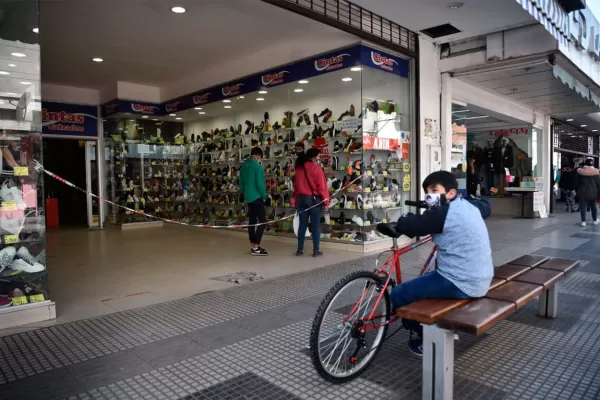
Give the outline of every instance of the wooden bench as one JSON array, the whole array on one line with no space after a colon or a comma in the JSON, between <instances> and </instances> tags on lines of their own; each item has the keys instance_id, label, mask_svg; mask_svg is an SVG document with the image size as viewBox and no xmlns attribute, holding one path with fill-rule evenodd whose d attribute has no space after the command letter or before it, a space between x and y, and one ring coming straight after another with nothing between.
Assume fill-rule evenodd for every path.
<instances>
[{"instance_id":1,"label":"wooden bench","mask_svg":"<svg viewBox=\"0 0 600 400\"><path fill-rule=\"evenodd\" d=\"M483 298L471 300L428 299L419 301L400 308L396 312L397 316L418 321L423 325L423 388L422 399L427 400L449 400L453 398L454 341L456 332L477 335L481 335L535 298L539 298L538 314L545 318L555 318L557 314L557 284L559 280L579 266L579 261L559 258L552 258L535 255L526 255L495 269L489 291Z\"/></svg>"}]
</instances>

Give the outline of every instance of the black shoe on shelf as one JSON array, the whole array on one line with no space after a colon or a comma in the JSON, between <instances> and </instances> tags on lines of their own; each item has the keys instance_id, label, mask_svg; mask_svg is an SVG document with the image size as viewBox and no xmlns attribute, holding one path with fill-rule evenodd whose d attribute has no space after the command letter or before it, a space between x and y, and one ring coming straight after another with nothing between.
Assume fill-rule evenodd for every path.
<instances>
[{"instance_id":1,"label":"black shoe on shelf","mask_svg":"<svg viewBox=\"0 0 600 400\"><path fill-rule=\"evenodd\" d=\"M338 121L340 121L345 117L350 115L350 112L348 111L344 111L346 112L342 113L338 119Z\"/></svg>"},{"instance_id":2,"label":"black shoe on shelf","mask_svg":"<svg viewBox=\"0 0 600 400\"><path fill-rule=\"evenodd\" d=\"M295 142L295 131L292 129L290 132L289 141L291 142Z\"/></svg>"},{"instance_id":3,"label":"black shoe on shelf","mask_svg":"<svg viewBox=\"0 0 600 400\"><path fill-rule=\"evenodd\" d=\"M324 116L331 111L327 108L325 109L320 113L318 117L320 118Z\"/></svg>"},{"instance_id":4,"label":"black shoe on shelf","mask_svg":"<svg viewBox=\"0 0 600 400\"><path fill-rule=\"evenodd\" d=\"M312 139L316 139L318 136L319 127L316 125L315 125L311 135L312 137Z\"/></svg>"},{"instance_id":5,"label":"black shoe on shelf","mask_svg":"<svg viewBox=\"0 0 600 400\"><path fill-rule=\"evenodd\" d=\"M303 122L303 118L298 118L296 123L296 127L300 127L301 125L302 120Z\"/></svg>"},{"instance_id":6,"label":"black shoe on shelf","mask_svg":"<svg viewBox=\"0 0 600 400\"><path fill-rule=\"evenodd\" d=\"M239 123L238 128L237 134L241 135L242 133L242 125L240 124Z\"/></svg>"},{"instance_id":7,"label":"black shoe on shelf","mask_svg":"<svg viewBox=\"0 0 600 400\"><path fill-rule=\"evenodd\" d=\"M306 125L311 125L311 121L309 116L308 113L304 113L306 114L303 114L303 118Z\"/></svg>"},{"instance_id":8,"label":"black shoe on shelf","mask_svg":"<svg viewBox=\"0 0 600 400\"><path fill-rule=\"evenodd\" d=\"M308 109L304 109L302 110L296 114L298 116L296 117L300 117L302 116L308 112Z\"/></svg>"},{"instance_id":9,"label":"black shoe on shelf","mask_svg":"<svg viewBox=\"0 0 600 400\"><path fill-rule=\"evenodd\" d=\"M379 105L377 101L372 101L372 102L366 104L368 110L373 112L377 112L379 109Z\"/></svg>"},{"instance_id":10,"label":"black shoe on shelf","mask_svg":"<svg viewBox=\"0 0 600 400\"><path fill-rule=\"evenodd\" d=\"M278 122L277 120L274 125L273 123L272 129L273 127L273 130L279 130L281 127Z\"/></svg>"},{"instance_id":11,"label":"black shoe on shelf","mask_svg":"<svg viewBox=\"0 0 600 400\"><path fill-rule=\"evenodd\" d=\"M313 115L313 121L315 124L319 124L319 118L316 113L314 114Z\"/></svg>"},{"instance_id":12,"label":"black shoe on shelf","mask_svg":"<svg viewBox=\"0 0 600 400\"><path fill-rule=\"evenodd\" d=\"M270 253L266 250L260 247L259 247L255 249L253 247L251 250L251 255L256 256L268 256L269 254Z\"/></svg>"}]
</instances>

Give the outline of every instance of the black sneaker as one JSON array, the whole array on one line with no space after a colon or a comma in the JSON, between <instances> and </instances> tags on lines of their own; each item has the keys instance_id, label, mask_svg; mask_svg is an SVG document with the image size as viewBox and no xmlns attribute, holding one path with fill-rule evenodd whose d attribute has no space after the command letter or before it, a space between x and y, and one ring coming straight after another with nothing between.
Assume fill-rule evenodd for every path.
<instances>
[{"instance_id":1,"label":"black sneaker","mask_svg":"<svg viewBox=\"0 0 600 400\"><path fill-rule=\"evenodd\" d=\"M268 256L269 254L270 253L266 250L260 247L259 247L255 249L251 249L251 255L256 256Z\"/></svg>"},{"instance_id":2,"label":"black sneaker","mask_svg":"<svg viewBox=\"0 0 600 400\"><path fill-rule=\"evenodd\" d=\"M304 254L304 250L297 250L296 252L296 256L303 256Z\"/></svg>"},{"instance_id":3,"label":"black sneaker","mask_svg":"<svg viewBox=\"0 0 600 400\"><path fill-rule=\"evenodd\" d=\"M319 257L323 255L323 252L319 250L318 251L314 251L313 253L313 257Z\"/></svg>"},{"instance_id":4,"label":"black sneaker","mask_svg":"<svg viewBox=\"0 0 600 400\"><path fill-rule=\"evenodd\" d=\"M423 356L423 343L422 339L410 339L408 343L408 349L415 355L421 357Z\"/></svg>"}]
</instances>

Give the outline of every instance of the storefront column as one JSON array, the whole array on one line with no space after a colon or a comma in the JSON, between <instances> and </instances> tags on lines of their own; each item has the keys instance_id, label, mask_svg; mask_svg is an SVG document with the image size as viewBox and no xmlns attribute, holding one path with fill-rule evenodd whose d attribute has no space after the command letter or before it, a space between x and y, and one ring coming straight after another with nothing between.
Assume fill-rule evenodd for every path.
<instances>
[{"instance_id":1,"label":"storefront column","mask_svg":"<svg viewBox=\"0 0 600 400\"><path fill-rule=\"evenodd\" d=\"M452 83L453 79L449 73L443 73L441 83L441 121L440 125L442 154L442 170L450 171L451 167L452 134Z\"/></svg>"},{"instance_id":2,"label":"storefront column","mask_svg":"<svg viewBox=\"0 0 600 400\"><path fill-rule=\"evenodd\" d=\"M552 133L551 130L551 119L550 115L543 115L541 122L543 122L541 140L542 140L541 147L541 155L542 175L544 182L544 201L546 206L546 210L550 210L551 197L553 173L551 162Z\"/></svg>"}]
</instances>

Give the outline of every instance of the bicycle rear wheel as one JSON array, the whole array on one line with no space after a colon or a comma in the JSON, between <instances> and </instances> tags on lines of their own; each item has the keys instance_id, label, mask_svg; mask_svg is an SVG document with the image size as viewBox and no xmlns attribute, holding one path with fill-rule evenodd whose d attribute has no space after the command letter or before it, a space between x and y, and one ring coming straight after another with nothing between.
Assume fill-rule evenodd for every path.
<instances>
[{"instance_id":1,"label":"bicycle rear wheel","mask_svg":"<svg viewBox=\"0 0 600 400\"><path fill-rule=\"evenodd\" d=\"M329 292L321 304L314 319L310 339L310 351L312 360L318 373L326 380L335 383L342 383L354 379L363 372L373 360L380 348L388 328L387 322L391 319L391 304L389 294L386 289L380 302L376 304L384 283L384 278L372 272L366 271L357 271L340 280ZM372 320L367 320L373 310L375 315Z\"/></svg>"}]
</instances>

